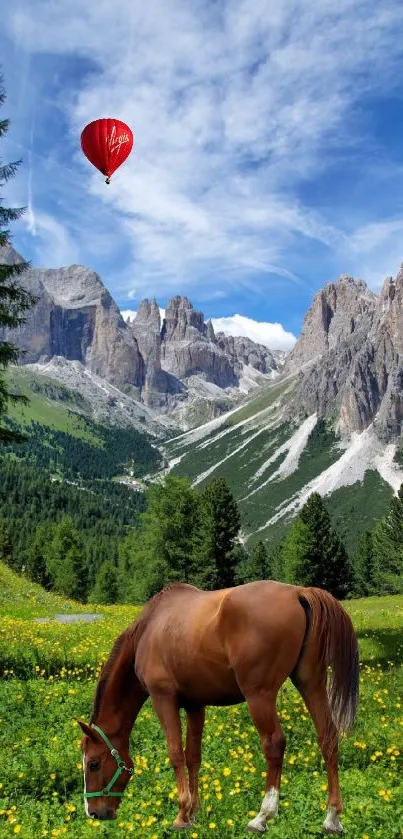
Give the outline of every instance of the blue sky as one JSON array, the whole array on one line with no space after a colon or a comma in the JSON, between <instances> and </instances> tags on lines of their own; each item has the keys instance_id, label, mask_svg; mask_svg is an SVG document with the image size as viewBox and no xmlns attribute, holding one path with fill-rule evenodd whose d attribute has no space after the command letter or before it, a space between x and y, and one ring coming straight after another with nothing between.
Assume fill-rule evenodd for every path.
<instances>
[{"instance_id":1,"label":"blue sky","mask_svg":"<svg viewBox=\"0 0 403 839\"><path fill-rule=\"evenodd\" d=\"M0 54L8 98L2 114L13 121L2 151L4 159L24 158L18 177L7 186L7 200L29 207L23 221L13 227L14 246L36 265L51 267L79 262L97 270L122 309L136 309L141 298L155 296L162 307L172 294L185 294L209 317L247 316L251 336L254 321L265 323L266 337L285 347L293 341L270 323L296 335L315 291L344 272L362 277L376 291L386 275L396 273L403 258L403 4L398 0L311 0L270 0L148 0L85 0L61 4L54 0L14 0L1 33ZM82 155L79 136L86 123L101 116L115 116L129 123L136 139L133 153L108 186Z\"/></svg>"}]
</instances>

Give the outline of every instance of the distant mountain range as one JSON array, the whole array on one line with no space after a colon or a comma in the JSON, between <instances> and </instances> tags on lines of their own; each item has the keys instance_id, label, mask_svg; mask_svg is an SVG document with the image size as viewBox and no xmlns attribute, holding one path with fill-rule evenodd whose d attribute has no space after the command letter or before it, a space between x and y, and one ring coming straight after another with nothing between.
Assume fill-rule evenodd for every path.
<instances>
[{"instance_id":1,"label":"distant mountain range","mask_svg":"<svg viewBox=\"0 0 403 839\"><path fill-rule=\"evenodd\" d=\"M142 300L133 323L124 320L116 304L96 273L82 266L73 265L57 269L29 269L23 277L24 285L39 298L36 307L29 312L24 326L8 335L24 352L23 365L47 365L47 375L55 374L60 380L66 373L66 366L56 362L61 359L81 365L86 371L129 394L138 402L158 413L165 413L199 399L209 406L211 417L226 410L238 396L279 373L285 353L271 351L247 338L226 336L222 333L215 334L211 321L205 322L202 312L196 311L187 297L175 296L168 302L163 321L156 301ZM0 262L15 263L23 260L17 252L9 248L0 250Z\"/></svg>"},{"instance_id":2,"label":"distant mountain range","mask_svg":"<svg viewBox=\"0 0 403 839\"><path fill-rule=\"evenodd\" d=\"M79 265L55 270L28 270L23 282L40 299L23 328L8 335L26 352L23 361L26 374L54 379L81 395L96 420L148 430L165 456L165 469L189 476L198 485L219 474L226 477L241 507L244 538L274 540L314 489L327 497L339 530L353 549L362 530L384 511L403 480L401 442L403 411L403 268L395 278L387 278L379 296L371 292L363 281L344 275L317 292L305 317L301 335L289 354L273 352L247 339L218 335L186 297L175 296L168 302L163 320L155 301L142 300L135 319L127 323L97 274ZM0 262L21 260L15 251L0 252Z\"/></svg>"}]
</instances>

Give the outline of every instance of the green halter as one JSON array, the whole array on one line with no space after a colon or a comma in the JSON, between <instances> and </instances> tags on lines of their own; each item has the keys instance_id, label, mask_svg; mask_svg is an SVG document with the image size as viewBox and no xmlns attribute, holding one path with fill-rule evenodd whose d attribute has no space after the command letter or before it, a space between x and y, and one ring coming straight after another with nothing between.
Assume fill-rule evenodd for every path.
<instances>
[{"instance_id":1,"label":"green halter","mask_svg":"<svg viewBox=\"0 0 403 839\"><path fill-rule=\"evenodd\" d=\"M116 781L120 776L123 771L127 771L131 776L134 770L127 766L109 739L99 726L92 724L92 728L96 730L103 740L109 749L111 754L116 761L118 767L113 776L107 785L102 791L94 792L90 792L84 791L84 798L105 797L121 797L125 794L122 792L111 792L111 790Z\"/></svg>"}]
</instances>

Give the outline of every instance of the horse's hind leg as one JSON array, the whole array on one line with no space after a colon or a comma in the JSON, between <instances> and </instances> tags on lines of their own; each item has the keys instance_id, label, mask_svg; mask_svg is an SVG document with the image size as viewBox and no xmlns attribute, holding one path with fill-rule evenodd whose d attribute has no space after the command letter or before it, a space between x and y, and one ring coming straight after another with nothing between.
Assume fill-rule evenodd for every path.
<instances>
[{"instance_id":1,"label":"horse's hind leg","mask_svg":"<svg viewBox=\"0 0 403 839\"><path fill-rule=\"evenodd\" d=\"M265 789L265 795L259 813L247 826L248 832L265 833L267 821L277 816L280 784L283 760L286 743L284 735L279 722L276 710L276 696L265 691L260 691L246 697L250 714L260 736L263 751L266 759L267 769Z\"/></svg>"},{"instance_id":2,"label":"horse's hind leg","mask_svg":"<svg viewBox=\"0 0 403 839\"><path fill-rule=\"evenodd\" d=\"M182 742L181 724L178 703L175 695L158 693L159 694L151 694L152 703L165 733L167 742L170 761L176 776L178 792L179 812L173 824L173 829L187 829L191 827L191 798L185 766L185 757Z\"/></svg>"},{"instance_id":3,"label":"horse's hind leg","mask_svg":"<svg viewBox=\"0 0 403 839\"><path fill-rule=\"evenodd\" d=\"M189 786L191 797L191 804L190 817L192 818L197 810L199 805L198 779L201 762L201 746L203 730L205 718L205 708L187 710L187 729L185 753L186 763L188 769L189 779Z\"/></svg>"},{"instance_id":4,"label":"horse's hind leg","mask_svg":"<svg viewBox=\"0 0 403 839\"><path fill-rule=\"evenodd\" d=\"M338 736L336 728L333 722L328 700L325 681L321 681L312 688L305 684L301 684L295 679L296 685L302 696L313 720L317 733L319 743L326 767L328 779L328 807L326 816L323 826L323 832L328 835L342 835L343 829L338 817L342 810L342 802L340 793L338 769Z\"/></svg>"}]
</instances>

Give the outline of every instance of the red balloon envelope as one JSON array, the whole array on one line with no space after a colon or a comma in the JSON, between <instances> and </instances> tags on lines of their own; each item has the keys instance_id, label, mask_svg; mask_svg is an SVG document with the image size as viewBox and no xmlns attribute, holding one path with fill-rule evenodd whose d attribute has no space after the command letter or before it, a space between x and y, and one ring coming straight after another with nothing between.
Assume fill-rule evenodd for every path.
<instances>
[{"instance_id":1,"label":"red balloon envelope","mask_svg":"<svg viewBox=\"0 0 403 839\"><path fill-rule=\"evenodd\" d=\"M81 136L81 148L88 159L102 174L106 175L106 183L109 183L112 175L128 157L132 149L134 140L131 129L122 121L110 118L94 120L83 129Z\"/></svg>"}]
</instances>

